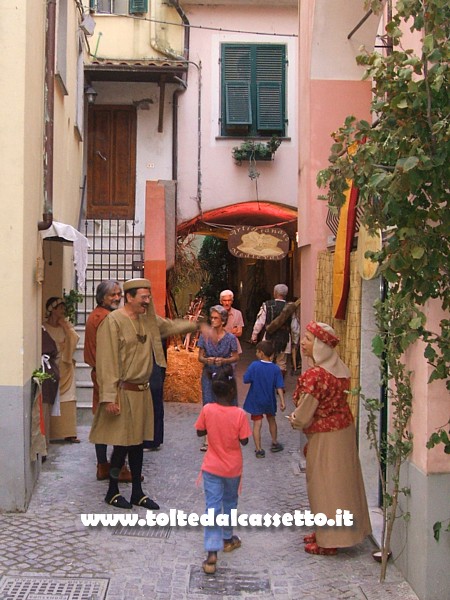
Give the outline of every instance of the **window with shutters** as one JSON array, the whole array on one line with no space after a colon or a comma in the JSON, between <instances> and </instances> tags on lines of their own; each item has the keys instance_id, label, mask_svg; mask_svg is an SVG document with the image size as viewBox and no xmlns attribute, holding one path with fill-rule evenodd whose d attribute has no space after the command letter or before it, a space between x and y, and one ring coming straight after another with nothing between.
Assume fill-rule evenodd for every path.
<instances>
[{"instance_id":1,"label":"window with shutters","mask_svg":"<svg viewBox=\"0 0 450 600\"><path fill-rule=\"evenodd\" d=\"M148 12L148 0L90 0L90 10L102 14L142 14Z\"/></svg>"},{"instance_id":2,"label":"window with shutters","mask_svg":"<svg viewBox=\"0 0 450 600\"><path fill-rule=\"evenodd\" d=\"M284 136L286 124L286 102L285 98L286 84L286 46L277 44L223 44L221 48L221 134L225 136L245 136L268 137L273 135Z\"/></svg>"}]
</instances>

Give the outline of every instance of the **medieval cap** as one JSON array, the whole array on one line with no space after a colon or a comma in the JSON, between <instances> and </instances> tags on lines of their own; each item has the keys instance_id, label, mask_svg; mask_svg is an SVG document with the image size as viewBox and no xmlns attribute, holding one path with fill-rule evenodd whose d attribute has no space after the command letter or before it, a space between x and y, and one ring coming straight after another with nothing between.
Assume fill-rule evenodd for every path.
<instances>
[{"instance_id":1,"label":"medieval cap","mask_svg":"<svg viewBox=\"0 0 450 600\"><path fill-rule=\"evenodd\" d=\"M125 292L130 290L133 289L145 288L150 289L151 285L149 280L144 278L136 278L128 280L123 284L123 291Z\"/></svg>"}]
</instances>

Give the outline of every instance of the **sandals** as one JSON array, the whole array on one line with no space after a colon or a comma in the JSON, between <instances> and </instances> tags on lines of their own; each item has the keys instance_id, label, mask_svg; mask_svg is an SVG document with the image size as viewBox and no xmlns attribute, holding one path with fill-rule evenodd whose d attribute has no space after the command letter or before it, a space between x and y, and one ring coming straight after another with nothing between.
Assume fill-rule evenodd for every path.
<instances>
[{"instance_id":1,"label":"sandals","mask_svg":"<svg viewBox=\"0 0 450 600\"><path fill-rule=\"evenodd\" d=\"M160 506L150 498L145 495L140 498L140 500L135 500L131 497L131 504L133 505L142 507L147 509L148 510L157 510L161 507Z\"/></svg>"},{"instance_id":2,"label":"sandals","mask_svg":"<svg viewBox=\"0 0 450 600\"><path fill-rule=\"evenodd\" d=\"M224 540L224 546L223 551L226 552L230 552L240 547L242 543L240 538L237 536L233 535L230 539L226 540Z\"/></svg>"},{"instance_id":3,"label":"sandals","mask_svg":"<svg viewBox=\"0 0 450 600\"><path fill-rule=\"evenodd\" d=\"M208 450L208 446L206 443L202 445L200 449L201 452L206 452Z\"/></svg>"},{"instance_id":4,"label":"sandals","mask_svg":"<svg viewBox=\"0 0 450 600\"><path fill-rule=\"evenodd\" d=\"M337 549L335 548L325 548L318 546L318 544L314 542L315 543L310 543L306 544L304 549L307 553L315 555L332 556L337 554Z\"/></svg>"},{"instance_id":5,"label":"sandals","mask_svg":"<svg viewBox=\"0 0 450 600\"><path fill-rule=\"evenodd\" d=\"M256 458L263 458L265 457L265 453L264 449L259 449L261 450L255 450L255 454Z\"/></svg>"},{"instance_id":6,"label":"sandals","mask_svg":"<svg viewBox=\"0 0 450 600\"><path fill-rule=\"evenodd\" d=\"M71 436L69 437L64 438L65 443L66 442L73 443L77 443L77 444L81 442L81 441L78 437L74 436Z\"/></svg>"},{"instance_id":7,"label":"sandals","mask_svg":"<svg viewBox=\"0 0 450 600\"><path fill-rule=\"evenodd\" d=\"M111 506L122 509L130 509L132 508L132 504L127 501L122 495L118 493L111 497L106 496L105 498L105 502Z\"/></svg>"},{"instance_id":8,"label":"sandals","mask_svg":"<svg viewBox=\"0 0 450 600\"><path fill-rule=\"evenodd\" d=\"M271 452L279 452L283 450L284 448L284 446L280 443L276 442L278 443L272 443L271 450Z\"/></svg>"},{"instance_id":9,"label":"sandals","mask_svg":"<svg viewBox=\"0 0 450 600\"><path fill-rule=\"evenodd\" d=\"M314 533L304 536L303 540L305 544L315 543L316 541L316 535L317 534Z\"/></svg>"}]
</instances>

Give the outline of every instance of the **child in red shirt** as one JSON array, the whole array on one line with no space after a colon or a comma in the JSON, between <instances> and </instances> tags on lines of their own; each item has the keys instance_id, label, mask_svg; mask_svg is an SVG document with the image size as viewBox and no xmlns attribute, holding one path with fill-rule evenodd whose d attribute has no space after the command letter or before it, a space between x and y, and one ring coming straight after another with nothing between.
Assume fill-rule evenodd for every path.
<instances>
[{"instance_id":1,"label":"child in red shirt","mask_svg":"<svg viewBox=\"0 0 450 600\"><path fill-rule=\"evenodd\" d=\"M231 510L237 508L239 487L241 479L243 463L241 445L246 445L251 434L251 430L245 412L233 404L236 393L236 384L231 366L225 365L213 378L212 384L216 402L204 405L195 425L199 437L208 434L208 448L202 466L202 471L207 513L210 508L214 509L214 517L220 514L227 515L230 520ZM213 525L204 527L204 547L208 554L202 566L205 573L212 574L216 572L217 551L229 552L241 546L241 539L234 534L230 523L226 526Z\"/></svg>"}]
</instances>

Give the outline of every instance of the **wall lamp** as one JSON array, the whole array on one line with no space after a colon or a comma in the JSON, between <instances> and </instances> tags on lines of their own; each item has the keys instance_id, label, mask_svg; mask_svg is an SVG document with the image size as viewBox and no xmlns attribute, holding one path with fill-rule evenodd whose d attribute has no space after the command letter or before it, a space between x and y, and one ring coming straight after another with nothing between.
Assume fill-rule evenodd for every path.
<instances>
[{"instance_id":1,"label":"wall lamp","mask_svg":"<svg viewBox=\"0 0 450 600\"><path fill-rule=\"evenodd\" d=\"M98 94L95 89L91 86L90 85L85 88L85 94L88 104L93 105L96 101L96 99Z\"/></svg>"}]
</instances>

